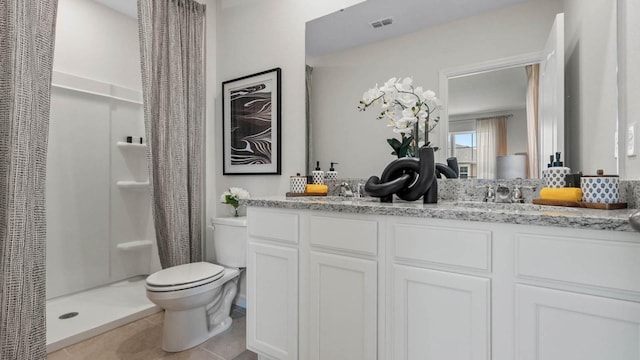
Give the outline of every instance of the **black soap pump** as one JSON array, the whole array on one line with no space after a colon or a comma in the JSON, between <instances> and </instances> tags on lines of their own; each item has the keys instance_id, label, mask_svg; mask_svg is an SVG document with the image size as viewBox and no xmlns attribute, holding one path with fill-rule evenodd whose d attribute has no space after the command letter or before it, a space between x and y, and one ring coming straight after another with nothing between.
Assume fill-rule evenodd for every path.
<instances>
[{"instance_id":1,"label":"black soap pump","mask_svg":"<svg viewBox=\"0 0 640 360\"><path fill-rule=\"evenodd\" d=\"M553 162L553 167L563 167L563 163L561 160L560 162L561 154L560 152L556 152L555 155L555 162Z\"/></svg>"},{"instance_id":2,"label":"black soap pump","mask_svg":"<svg viewBox=\"0 0 640 360\"><path fill-rule=\"evenodd\" d=\"M327 171L326 175L326 179L329 180L333 181L337 180L337 171L335 171L334 166L335 164L339 164L336 162L331 162L330 165L329 171Z\"/></svg>"}]
</instances>

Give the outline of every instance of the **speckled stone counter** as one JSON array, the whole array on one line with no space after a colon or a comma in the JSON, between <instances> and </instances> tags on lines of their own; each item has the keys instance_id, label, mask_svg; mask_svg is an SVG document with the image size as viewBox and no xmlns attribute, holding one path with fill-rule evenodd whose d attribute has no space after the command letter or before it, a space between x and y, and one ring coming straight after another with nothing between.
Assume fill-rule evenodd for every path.
<instances>
[{"instance_id":1,"label":"speckled stone counter","mask_svg":"<svg viewBox=\"0 0 640 360\"><path fill-rule=\"evenodd\" d=\"M325 211L343 213L383 215L472 221L547 226L599 230L627 231L634 232L629 224L628 217L638 209L610 210L602 210L521 204L484 203L475 201L443 200L436 204L423 204L419 201L409 202L380 203L377 198L342 198L333 196L325 197L307 197L289 198L282 196L249 199L243 202L250 207L259 207Z\"/></svg>"}]
</instances>

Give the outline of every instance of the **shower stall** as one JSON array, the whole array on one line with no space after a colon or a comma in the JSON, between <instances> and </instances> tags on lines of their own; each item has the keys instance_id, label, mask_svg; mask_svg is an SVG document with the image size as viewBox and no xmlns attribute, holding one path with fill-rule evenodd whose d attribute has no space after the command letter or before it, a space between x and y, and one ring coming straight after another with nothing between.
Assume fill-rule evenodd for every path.
<instances>
[{"instance_id":1,"label":"shower stall","mask_svg":"<svg viewBox=\"0 0 640 360\"><path fill-rule=\"evenodd\" d=\"M144 287L145 276L160 269L152 221L142 104L137 27L137 21L91 0L60 0L52 82L50 126L47 166L46 200L47 224L47 348L50 352L160 310L146 299Z\"/></svg>"}]
</instances>

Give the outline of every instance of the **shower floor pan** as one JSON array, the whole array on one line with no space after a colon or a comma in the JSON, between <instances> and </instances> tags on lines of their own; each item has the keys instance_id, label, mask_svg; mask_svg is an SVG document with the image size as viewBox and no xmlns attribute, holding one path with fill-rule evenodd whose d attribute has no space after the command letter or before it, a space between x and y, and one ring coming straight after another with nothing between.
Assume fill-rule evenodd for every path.
<instances>
[{"instance_id":1,"label":"shower floor pan","mask_svg":"<svg viewBox=\"0 0 640 360\"><path fill-rule=\"evenodd\" d=\"M110 330L155 313L162 310L147 299L145 293L145 275L133 278L82 292L48 300L46 305L47 327L47 353L52 352Z\"/></svg>"}]
</instances>

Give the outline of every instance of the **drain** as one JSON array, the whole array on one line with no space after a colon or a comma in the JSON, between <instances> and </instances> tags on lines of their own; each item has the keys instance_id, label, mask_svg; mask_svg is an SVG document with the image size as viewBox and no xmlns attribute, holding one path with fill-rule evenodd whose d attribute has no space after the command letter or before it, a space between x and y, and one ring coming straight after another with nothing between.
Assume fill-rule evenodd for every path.
<instances>
[{"instance_id":1,"label":"drain","mask_svg":"<svg viewBox=\"0 0 640 360\"><path fill-rule=\"evenodd\" d=\"M69 319L74 317L78 315L80 313L76 312L68 312L70 313L66 313L59 316L58 318L63 320L65 319Z\"/></svg>"}]
</instances>

